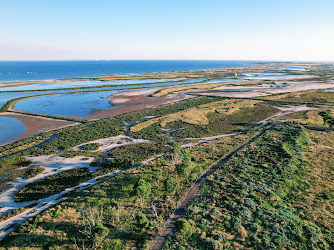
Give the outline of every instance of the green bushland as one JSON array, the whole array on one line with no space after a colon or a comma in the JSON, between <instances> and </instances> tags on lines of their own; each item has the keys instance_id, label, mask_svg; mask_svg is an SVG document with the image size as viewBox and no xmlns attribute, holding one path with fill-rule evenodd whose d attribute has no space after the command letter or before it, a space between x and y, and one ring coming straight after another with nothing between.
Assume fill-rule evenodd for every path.
<instances>
[{"instance_id":1,"label":"green bushland","mask_svg":"<svg viewBox=\"0 0 334 250\"><path fill-rule=\"evenodd\" d=\"M102 145L98 143L90 143L88 144L87 144L80 146L80 149L83 150L88 151L95 150L100 149L98 148Z\"/></svg>"},{"instance_id":2,"label":"green bushland","mask_svg":"<svg viewBox=\"0 0 334 250\"><path fill-rule=\"evenodd\" d=\"M53 132L50 131L50 132L43 133L43 135L38 135L20 140L6 145L0 147L0 157L10 155L18 152L27 148L32 147L39 144L44 142L44 141L48 140L53 133ZM1 163L0 161L0 165L1 167Z\"/></svg>"},{"instance_id":3,"label":"green bushland","mask_svg":"<svg viewBox=\"0 0 334 250\"><path fill-rule=\"evenodd\" d=\"M29 153L35 155L41 155L46 154L59 153L59 150L65 150L84 143L95 140L115 136L120 135L126 132L125 128L121 126L115 126L115 123L119 125L119 121L110 118L91 122L88 122L83 125L67 130L61 133L60 136L41 146L33 149L29 150Z\"/></svg>"},{"instance_id":4,"label":"green bushland","mask_svg":"<svg viewBox=\"0 0 334 250\"><path fill-rule=\"evenodd\" d=\"M162 144L150 143L141 143L143 144L129 145L116 148L109 153L104 155L101 155L94 160L90 165L97 167L102 167L102 169L99 169L94 172L94 176L98 176L109 172L116 169L119 170L125 169L140 163L145 160L160 154L166 153L166 152L170 151L170 147L168 147Z\"/></svg>"},{"instance_id":5,"label":"green bushland","mask_svg":"<svg viewBox=\"0 0 334 250\"><path fill-rule=\"evenodd\" d=\"M307 208L309 199L316 193L307 179L308 175L306 171L308 163L303 155L308 154L311 144L308 132L300 126L281 125L272 130L265 133L263 137L235 155L231 160L204 183L200 190L200 196L194 199L187 210L185 219L189 221L195 233L190 238L186 239L176 235L171 237L165 245L165 249L174 249L181 244L191 248L219 249L248 248L271 249L289 248L300 249L329 249L333 244L334 234L333 230L325 227L314 218L311 211Z\"/></svg>"},{"instance_id":6,"label":"green bushland","mask_svg":"<svg viewBox=\"0 0 334 250\"><path fill-rule=\"evenodd\" d=\"M249 139L250 135L243 134L237 136L222 138L210 143L206 143L184 150L180 149L181 144L172 143L169 147L171 154L165 156L147 164L107 179L103 182L93 187L80 192L73 193L69 199L56 206L50 208L34 218L29 219L1 243L1 247L27 247L33 245L38 248L49 248L56 247L64 249L69 249L77 243L81 248L83 244L87 247L95 245L102 249L111 249L115 244L123 249L128 248L136 248L141 249L146 247L150 241L154 239L156 232L160 230L163 223L170 215L187 192L189 188L199 175L203 173L214 162L219 158L226 155L242 143ZM87 211L98 222L109 229L109 233L102 242L95 242L93 237L89 238L82 233L88 226L86 218ZM176 165L181 165L187 170L180 172L176 171ZM124 156L128 153L124 151Z\"/></svg>"},{"instance_id":7,"label":"green bushland","mask_svg":"<svg viewBox=\"0 0 334 250\"><path fill-rule=\"evenodd\" d=\"M22 202L36 200L48 197L55 194L59 193L63 191L67 188L75 186L83 182L92 178L92 174L90 172L88 168L78 168L74 169L65 171L40 179L25 186L21 189L15 193L14 198L16 202Z\"/></svg>"},{"instance_id":8,"label":"green bushland","mask_svg":"<svg viewBox=\"0 0 334 250\"><path fill-rule=\"evenodd\" d=\"M26 170L24 167L28 166L31 162L20 155L14 155L0 160L0 192L4 191L9 181L21 176L25 174Z\"/></svg>"},{"instance_id":9,"label":"green bushland","mask_svg":"<svg viewBox=\"0 0 334 250\"><path fill-rule=\"evenodd\" d=\"M34 177L41 173L45 170L45 168L40 166L32 166L25 169L25 174L24 179L29 179Z\"/></svg>"}]
</instances>

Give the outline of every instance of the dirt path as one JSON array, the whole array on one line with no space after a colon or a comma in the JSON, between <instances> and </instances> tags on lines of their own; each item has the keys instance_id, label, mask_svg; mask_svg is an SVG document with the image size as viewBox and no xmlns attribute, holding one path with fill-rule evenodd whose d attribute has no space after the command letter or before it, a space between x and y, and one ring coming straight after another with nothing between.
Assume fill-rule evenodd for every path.
<instances>
[{"instance_id":1,"label":"dirt path","mask_svg":"<svg viewBox=\"0 0 334 250\"><path fill-rule=\"evenodd\" d=\"M185 197L181 202L169 219L164 225L162 231L158 235L155 241L152 242L149 247L150 250L156 250L161 249L163 245L173 231L175 227L175 222L185 214L185 210L190 203L198 193L200 187L204 180L209 176L213 174L216 170L222 166L236 154L250 144L255 141L259 138L266 132L271 129L279 123L275 121L271 126L267 128L262 130L259 134L242 145L225 157L214 164L201 176L197 180L189 190L189 191Z\"/></svg>"}]
</instances>

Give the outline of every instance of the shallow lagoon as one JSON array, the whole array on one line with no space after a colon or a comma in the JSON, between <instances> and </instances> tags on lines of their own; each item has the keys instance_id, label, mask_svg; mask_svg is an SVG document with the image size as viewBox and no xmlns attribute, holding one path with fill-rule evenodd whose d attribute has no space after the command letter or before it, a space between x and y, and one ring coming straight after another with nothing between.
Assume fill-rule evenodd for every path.
<instances>
[{"instance_id":1,"label":"shallow lagoon","mask_svg":"<svg viewBox=\"0 0 334 250\"><path fill-rule=\"evenodd\" d=\"M0 144L10 140L14 139L18 137L25 132L26 128L24 124L22 122L15 118L3 116L0 116Z\"/></svg>"},{"instance_id":2,"label":"shallow lagoon","mask_svg":"<svg viewBox=\"0 0 334 250\"><path fill-rule=\"evenodd\" d=\"M16 92L7 92L3 90L6 88L0 88L0 104L0 108L9 100L21 97L35 96L40 95L56 94L69 93L78 92L99 91L106 91L115 89L119 90L120 89L128 90L126 89L133 89L149 87L155 87L170 86L186 84L195 84L204 80L206 80L201 78L202 79L190 79L180 82L164 82L153 84L146 84L131 86L132 85L127 86L117 87L106 87L87 89L80 89L72 90L66 89L47 91L38 91Z\"/></svg>"},{"instance_id":3,"label":"shallow lagoon","mask_svg":"<svg viewBox=\"0 0 334 250\"><path fill-rule=\"evenodd\" d=\"M15 103L14 108L17 110L35 113L58 116L90 117L93 116L91 113L101 109L113 109L117 108L107 102L111 99L107 97L112 94L117 93L117 91L110 91L106 92L93 92L85 93L65 94L46 96L42 96L25 99Z\"/></svg>"},{"instance_id":4,"label":"shallow lagoon","mask_svg":"<svg viewBox=\"0 0 334 250\"><path fill-rule=\"evenodd\" d=\"M0 85L0 91L20 91L24 90L28 91L33 90L41 90L62 89L71 88L90 87L94 87L110 85L110 86L115 85L123 85L146 84L155 83L170 82L175 83L176 81L185 80L184 78L179 78L177 79L157 79L135 80L125 80L103 81L77 81L69 82L47 83L42 83L23 85L19 86L7 87L1 87Z\"/></svg>"}]
</instances>

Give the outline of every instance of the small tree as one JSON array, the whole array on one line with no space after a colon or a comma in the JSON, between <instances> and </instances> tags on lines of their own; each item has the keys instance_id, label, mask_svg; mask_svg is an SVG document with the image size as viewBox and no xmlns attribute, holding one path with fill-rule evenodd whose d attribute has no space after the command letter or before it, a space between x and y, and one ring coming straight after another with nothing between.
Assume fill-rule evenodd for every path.
<instances>
[{"instance_id":1,"label":"small tree","mask_svg":"<svg viewBox=\"0 0 334 250\"><path fill-rule=\"evenodd\" d=\"M144 228L148 225L148 221L146 216L141 212L138 212L136 215L136 224L138 228Z\"/></svg>"},{"instance_id":2,"label":"small tree","mask_svg":"<svg viewBox=\"0 0 334 250\"><path fill-rule=\"evenodd\" d=\"M94 242L97 243L101 243L104 239L109 233L109 229L101 224L101 223L97 222L93 230L94 236Z\"/></svg>"},{"instance_id":3,"label":"small tree","mask_svg":"<svg viewBox=\"0 0 334 250\"><path fill-rule=\"evenodd\" d=\"M174 142L170 142L169 145L173 147L173 149L172 153L176 154L180 154L181 152L181 148L182 144L179 142L172 141Z\"/></svg>"},{"instance_id":4,"label":"small tree","mask_svg":"<svg viewBox=\"0 0 334 250\"><path fill-rule=\"evenodd\" d=\"M321 117L322 116L324 124L328 123L330 120L333 120L333 118L331 114L330 115L329 111L321 111L318 113Z\"/></svg>"},{"instance_id":5,"label":"small tree","mask_svg":"<svg viewBox=\"0 0 334 250\"><path fill-rule=\"evenodd\" d=\"M177 191L176 190L179 186L179 182L172 177L170 177L165 180L165 188L168 193L173 194Z\"/></svg>"},{"instance_id":6,"label":"small tree","mask_svg":"<svg viewBox=\"0 0 334 250\"><path fill-rule=\"evenodd\" d=\"M187 164L181 163L176 165L176 169L178 176L188 178L190 173L190 171Z\"/></svg>"},{"instance_id":7,"label":"small tree","mask_svg":"<svg viewBox=\"0 0 334 250\"><path fill-rule=\"evenodd\" d=\"M171 165L176 165L180 163L181 161L182 163L182 159L181 146L182 144L178 142L174 142L174 141L169 144L172 148L173 148L171 156L171 160L170 161Z\"/></svg>"},{"instance_id":8,"label":"small tree","mask_svg":"<svg viewBox=\"0 0 334 250\"><path fill-rule=\"evenodd\" d=\"M185 219L178 219L175 223L175 232L180 234L181 235L186 239L187 239L192 235L193 231L191 226L189 222Z\"/></svg>"},{"instance_id":9,"label":"small tree","mask_svg":"<svg viewBox=\"0 0 334 250\"><path fill-rule=\"evenodd\" d=\"M139 196L141 203L141 207L143 208L144 201L145 197L149 196L151 192L151 184L142 179L140 179L136 184L134 187L134 191L135 195Z\"/></svg>"}]
</instances>

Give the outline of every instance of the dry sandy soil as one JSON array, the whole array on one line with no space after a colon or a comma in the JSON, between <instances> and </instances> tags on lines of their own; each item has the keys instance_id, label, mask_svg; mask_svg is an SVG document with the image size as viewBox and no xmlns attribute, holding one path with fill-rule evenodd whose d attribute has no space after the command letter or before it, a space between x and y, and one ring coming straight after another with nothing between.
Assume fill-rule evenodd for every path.
<instances>
[{"instance_id":1,"label":"dry sandy soil","mask_svg":"<svg viewBox=\"0 0 334 250\"><path fill-rule=\"evenodd\" d=\"M0 146L5 144L36 135L45 132L52 130L58 129L64 127L71 126L79 124L79 123L74 122L70 121L60 120L42 117L15 113L9 112L3 112L5 113L0 113L0 116L10 117L15 118L19 120L25 125L26 129L26 131L18 137L12 140L0 144Z\"/></svg>"},{"instance_id":2,"label":"dry sandy soil","mask_svg":"<svg viewBox=\"0 0 334 250\"><path fill-rule=\"evenodd\" d=\"M97 111L91 114L98 116L98 118L102 118L109 117L130 112L140 110L157 106L174 102L192 97L185 94L176 93L163 98L151 97L149 96L162 88L152 88L150 89L136 90L116 93L108 97L113 98L108 102L120 108L116 109L102 110Z\"/></svg>"}]
</instances>

